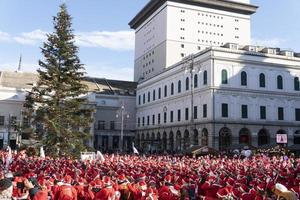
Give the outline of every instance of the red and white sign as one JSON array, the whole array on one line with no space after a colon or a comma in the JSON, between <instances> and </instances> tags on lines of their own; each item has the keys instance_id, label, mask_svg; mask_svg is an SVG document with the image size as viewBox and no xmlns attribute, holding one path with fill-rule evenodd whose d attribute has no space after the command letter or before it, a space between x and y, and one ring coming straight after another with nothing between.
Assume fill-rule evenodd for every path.
<instances>
[{"instance_id":1,"label":"red and white sign","mask_svg":"<svg viewBox=\"0 0 300 200\"><path fill-rule=\"evenodd\" d=\"M287 135L288 134L277 134L276 137L276 142L279 144L287 144L287 138L288 140Z\"/></svg>"}]
</instances>

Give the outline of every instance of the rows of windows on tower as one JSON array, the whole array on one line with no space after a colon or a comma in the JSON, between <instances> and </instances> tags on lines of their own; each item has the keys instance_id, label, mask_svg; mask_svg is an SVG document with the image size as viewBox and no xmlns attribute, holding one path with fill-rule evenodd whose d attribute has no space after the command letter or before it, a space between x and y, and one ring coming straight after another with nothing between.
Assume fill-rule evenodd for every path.
<instances>
[{"instance_id":1,"label":"rows of windows on tower","mask_svg":"<svg viewBox=\"0 0 300 200\"><path fill-rule=\"evenodd\" d=\"M152 115L151 122L150 121L150 115L142 117L138 117L137 121L138 127L141 127L153 125L159 125L163 122L165 125L166 123L181 122L182 120L182 114L181 109L177 109L177 116L176 121L175 120L174 112L176 112L176 111L172 110L168 112L163 112L163 120L161 123L161 113L155 114ZM264 120L268 120L267 117L267 107L265 106L259 106L258 109L259 119ZM228 118L229 116L229 108L227 103L222 103L221 106L221 117L224 118ZM243 119L248 119L248 105L241 105L240 112L240 118ZM284 108L282 107L277 107L277 120L281 121L285 120L284 113ZM202 107L202 117L203 119L207 118L207 104L203 104ZM198 113L199 110L198 106L194 106L193 111L193 119L197 119L199 118ZM185 108L184 111L184 120L186 121L190 120L189 109L190 108ZM296 108L295 111L295 121L300 121L300 108ZM169 113L169 117L168 119L168 115Z\"/></svg>"},{"instance_id":2,"label":"rows of windows on tower","mask_svg":"<svg viewBox=\"0 0 300 200\"><path fill-rule=\"evenodd\" d=\"M151 102L151 93L149 90L148 92L143 94L144 95L138 95L138 105L145 104L146 102L146 93L147 95L147 103ZM175 84L172 82L169 87L170 90L168 94L168 85L164 85L163 90L163 97L167 97L169 93L169 95L174 95L175 93ZM162 88L160 87L157 89L159 90L153 89L152 94L152 101L155 101L162 98ZM248 84L248 76L246 72L242 71L240 74L240 85L243 86L247 86ZM284 81L283 76L279 75L275 78L277 83L276 87L279 91L284 89ZM264 73L260 73L258 79L260 89L261 88L265 88L267 84L266 78ZM228 71L224 69L221 72L221 83L224 84L228 84ZM299 77L294 77L294 91L300 91L300 86ZM208 80L208 75L206 69L203 73L203 80L202 84L207 86ZM186 77L185 82L185 91L189 91L189 90L191 86L189 77ZM178 79L177 84L177 94L180 94L182 91L182 81ZM194 88L198 88L198 74L195 74L193 80L193 86ZM156 96L156 92L157 94L158 92L157 97Z\"/></svg>"}]
</instances>

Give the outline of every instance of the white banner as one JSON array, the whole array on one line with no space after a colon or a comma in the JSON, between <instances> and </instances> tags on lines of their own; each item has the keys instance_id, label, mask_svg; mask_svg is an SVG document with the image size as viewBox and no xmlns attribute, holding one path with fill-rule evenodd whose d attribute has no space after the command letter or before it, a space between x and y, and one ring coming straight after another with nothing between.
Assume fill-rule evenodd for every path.
<instances>
[{"instance_id":1,"label":"white banner","mask_svg":"<svg viewBox=\"0 0 300 200\"><path fill-rule=\"evenodd\" d=\"M277 134L276 137L276 142L280 144L287 144L288 143L288 139L287 134Z\"/></svg>"}]
</instances>

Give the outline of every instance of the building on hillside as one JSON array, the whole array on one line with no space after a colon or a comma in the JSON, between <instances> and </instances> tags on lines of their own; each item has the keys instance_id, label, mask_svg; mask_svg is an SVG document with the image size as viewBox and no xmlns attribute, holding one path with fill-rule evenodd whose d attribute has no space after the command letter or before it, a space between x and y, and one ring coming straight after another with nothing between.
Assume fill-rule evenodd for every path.
<instances>
[{"instance_id":1,"label":"building on hillside","mask_svg":"<svg viewBox=\"0 0 300 200\"><path fill-rule=\"evenodd\" d=\"M250 18L252 14L256 12L257 6L251 5L248 0L236 0L232 1L226 0L184 0L180 1L176 0L150 0L148 4L131 20L129 24L131 28L135 30L135 37L134 80L137 81L145 80L163 72L165 68L169 67L178 62L183 58L190 54L198 52L210 46L221 46L228 42L244 45L250 44L250 25L251 23Z\"/></svg>"},{"instance_id":2,"label":"building on hillside","mask_svg":"<svg viewBox=\"0 0 300 200\"><path fill-rule=\"evenodd\" d=\"M87 97L89 101L89 105L93 107L96 113L93 113L94 121L90 129L91 136L90 146L105 151L109 151L118 150L119 145L116 146L116 142L120 141L121 133L121 109L124 105L124 111L123 113L125 117L123 121L124 145L124 150L128 150L131 146L135 133L135 97L136 83L132 82L86 77L84 83L88 85L89 91ZM36 73L35 73L1 71L0 72L0 148L3 148L9 145L14 149L19 145L29 143L28 139L29 139L28 135L17 130L18 125L24 124L30 126L30 124L23 115L23 106L27 92L31 90L32 86L36 84L38 77Z\"/></svg>"},{"instance_id":3,"label":"building on hillside","mask_svg":"<svg viewBox=\"0 0 300 200\"><path fill-rule=\"evenodd\" d=\"M138 146L145 151L161 151L180 152L193 145L206 145L222 150L241 144L249 144L257 147L270 144L284 143L287 136L287 145L300 144L300 93L299 89L300 69L300 53L296 54L290 51L282 51L277 48L264 48L253 46L240 46L236 44L228 44L223 47L211 47L196 54L168 68L163 73L138 84L137 92L137 133L136 138ZM279 135L283 141L277 140Z\"/></svg>"},{"instance_id":4,"label":"building on hillside","mask_svg":"<svg viewBox=\"0 0 300 200\"><path fill-rule=\"evenodd\" d=\"M103 152L111 152L119 150L121 141L121 137L122 125L123 127L123 151L132 151L132 142L134 141L136 124L135 125L136 117L136 111L135 107L136 103L136 89L137 83L133 82L121 81L104 79L94 78L87 78L89 88L93 88L94 92L89 95L89 102L94 105L95 109L94 117L93 130L94 139L93 143L94 148ZM123 117L123 123L121 122Z\"/></svg>"},{"instance_id":5,"label":"building on hillside","mask_svg":"<svg viewBox=\"0 0 300 200\"><path fill-rule=\"evenodd\" d=\"M17 145L21 140L21 135L16 128L22 123L26 124L27 120L22 116L23 105L27 91L30 91L33 85L37 80L36 74L30 73L20 72L16 72L0 71L0 149L1 149L9 144L14 150L17 146Z\"/></svg>"}]
</instances>

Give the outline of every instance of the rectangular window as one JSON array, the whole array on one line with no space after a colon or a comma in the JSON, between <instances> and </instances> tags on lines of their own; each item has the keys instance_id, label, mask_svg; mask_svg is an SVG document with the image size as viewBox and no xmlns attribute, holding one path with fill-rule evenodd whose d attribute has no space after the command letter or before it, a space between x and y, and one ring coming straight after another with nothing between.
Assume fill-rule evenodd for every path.
<instances>
[{"instance_id":1,"label":"rectangular window","mask_svg":"<svg viewBox=\"0 0 300 200\"><path fill-rule=\"evenodd\" d=\"M194 111L193 116L194 114L194 119L197 119L198 115L197 110L198 112L197 106L194 106Z\"/></svg>"},{"instance_id":2,"label":"rectangular window","mask_svg":"<svg viewBox=\"0 0 300 200\"><path fill-rule=\"evenodd\" d=\"M142 120L142 126L145 126L145 117L143 117Z\"/></svg>"},{"instance_id":3,"label":"rectangular window","mask_svg":"<svg viewBox=\"0 0 300 200\"><path fill-rule=\"evenodd\" d=\"M170 111L170 122L173 122L173 113L174 115L173 111Z\"/></svg>"},{"instance_id":4,"label":"rectangular window","mask_svg":"<svg viewBox=\"0 0 300 200\"><path fill-rule=\"evenodd\" d=\"M295 111L295 119L296 121L300 121L300 108L296 108Z\"/></svg>"},{"instance_id":5,"label":"rectangular window","mask_svg":"<svg viewBox=\"0 0 300 200\"><path fill-rule=\"evenodd\" d=\"M138 99L138 103L140 106L141 102L141 96L139 94Z\"/></svg>"},{"instance_id":6,"label":"rectangular window","mask_svg":"<svg viewBox=\"0 0 300 200\"><path fill-rule=\"evenodd\" d=\"M242 105L241 108L241 115L243 119L249 118L248 117L248 106L246 105Z\"/></svg>"},{"instance_id":7,"label":"rectangular window","mask_svg":"<svg viewBox=\"0 0 300 200\"><path fill-rule=\"evenodd\" d=\"M158 117L158 123L159 125L161 121L161 117L159 112Z\"/></svg>"},{"instance_id":8,"label":"rectangular window","mask_svg":"<svg viewBox=\"0 0 300 200\"><path fill-rule=\"evenodd\" d=\"M260 119L266 119L266 106L260 106Z\"/></svg>"},{"instance_id":9,"label":"rectangular window","mask_svg":"<svg viewBox=\"0 0 300 200\"><path fill-rule=\"evenodd\" d=\"M168 122L167 121L167 114L168 113L164 112L164 123Z\"/></svg>"},{"instance_id":10,"label":"rectangular window","mask_svg":"<svg viewBox=\"0 0 300 200\"><path fill-rule=\"evenodd\" d=\"M223 102L222 107L222 117L226 117L227 119L228 115L228 104L224 104Z\"/></svg>"},{"instance_id":11,"label":"rectangular window","mask_svg":"<svg viewBox=\"0 0 300 200\"><path fill-rule=\"evenodd\" d=\"M115 130L115 121L110 121L110 128L111 130Z\"/></svg>"},{"instance_id":12,"label":"rectangular window","mask_svg":"<svg viewBox=\"0 0 300 200\"><path fill-rule=\"evenodd\" d=\"M4 126L5 118L5 116L0 116L0 126Z\"/></svg>"},{"instance_id":13,"label":"rectangular window","mask_svg":"<svg viewBox=\"0 0 300 200\"><path fill-rule=\"evenodd\" d=\"M138 127L140 127L140 118L138 118Z\"/></svg>"},{"instance_id":14,"label":"rectangular window","mask_svg":"<svg viewBox=\"0 0 300 200\"><path fill-rule=\"evenodd\" d=\"M150 102L150 97L151 99L150 95L150 92L148 92L148 102Z\"/></svg>"},{"instance_id":15,"label":"rectangular window","mask_svg":"<svg viewBox=\"0 0 300 200\"><path fill-rule=\"evenodd\" d=\"M145 98L146 98L144 93L143 96L143 104L145 104Z\"/></svg>"},{"instance_id":16,"label":"rectangular window","mask_svg":"<svg viewBox=\"0 0 300 200\"><path fill-rule=\"evenodd\" d=\"M207 118L207 104L204 104L203 107L203 118Z\"/></svg>"},{"instance_id":17,"label":"rectangular window","mask_svg":"<svg viewBox=\"0 0 300 200\"><path fill-rule=\"evenodd\" d=\"M284 108L282 107L278 107L278 120L284 120Z\"/></svg>"},{"instance_id":18,"label":"rectangular window","mask_svg":"<svg viewBox=\"0 0 300 200\"><path fill-rule=\"evenodd\" d=\"M154 102L156 98L155 94L155 90L153 90L153 100Z\"/></svg>"},{"instance_id":19,"label":"rectangular window","mask_svg":"<svg viewBox=\"0 0 300 200\"><path fill-rule=\"evenodd\" d=\"M177 112L177 118L178 122L181 121L181 112L180 108Z\"/></svg>"},{"instance_id":20,"label":"rectangular window","mask_svg":"<svg viewBox=\"0 0 300 200\"><path fill-rule=\"evenodd\" d=\"M189 109L187 108L185 108L185 120L189 120Z\"/></svg>"},{"instance_id":21,"label":"rectangular window","mask_svg":"<svg viewBox=\"0 0 300 200\"><path fill-rule=\"evenodd\" d=\"M147 116L147 124L149 127L150 123L150 116Z\"/></svg>"},{"instance_id":22,"label":"rectangular window","mask_svg":"<svg viewBox=\"0 0 300 200\"><path fill-rule=\"evenodd\" d=\"M158 99L161 99L161 88L159 88L158 93Z\"/></svg>"},{"instance_id":23,"label":"rectangular window","mask_svg":"<svg viewBox=\"0 0 300 200\"><path fill-rule=\"evenodd\" d=\"M98 130L104 130L105 128L105 121L101 120L99 121L98 122Z\"/></svg>"},{"instance_id":24,"label":"rectangular window","mask_svg":"<svg viewBox=\"0 0 300 200\"><path fill-rule=\"evenodd\" d=\"M155 115L152 115L152 125L155 125Z\"/></svg>"}]
</instances>

